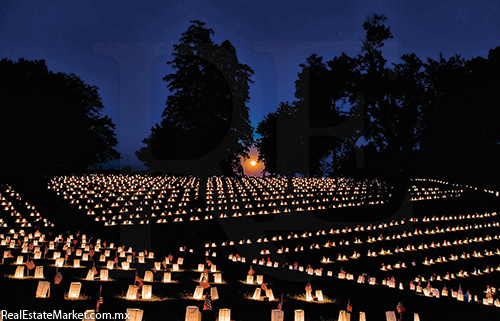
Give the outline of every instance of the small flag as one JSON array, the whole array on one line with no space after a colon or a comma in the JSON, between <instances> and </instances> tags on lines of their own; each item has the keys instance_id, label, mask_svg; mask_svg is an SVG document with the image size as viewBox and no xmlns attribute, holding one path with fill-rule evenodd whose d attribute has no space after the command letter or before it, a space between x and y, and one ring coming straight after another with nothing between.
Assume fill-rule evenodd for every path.
<instances>
[{"instance_id":1,"label":"small flag","mask_svg":"<svg viewBox=\"0 0 500 321\"><path fill-rule=\"evenodd\" d=\"M60 283L61 282L63 278L61 273L58 271L56 271L55 279L54 280L54 284L56 284L56 285Z\"/></svg>"},{"instance_id":2,"label":"small flag","mask_svg":"<svg viewBox=\"0 0 500 321\"><path fill-rule=\"evenodd\" d=\"M262 290L267 291L268 290L267 286L263 283L262 282L261 288Z\"/></svg>"},{"instance_id":3,"label":"small flag","mask_svg":"<svg viewBox=\"0 0 500 321\"><path fill-rule=\"evenodd\" d=\"M167 265L166 260L162 261L163 268L166 269Z\"/></svg>"},{"instance_id":4,"label":"small flag","mask_svg":"<svg viewBox=\"0 0 500 321\"><path fill-rule=\"evenodd\" d=\"M96 312L99 312L99 309L100 305L104 304L103 303L103 299L101 295L102 289L102 284L100 287L99 298L96 304Z\"/></svg>"},{"instance_id":5,"label":"small flag","mask_svg":"<svg viewBox=\"0 0 500 321\"><path fill-rule=\"evenodd\" d=\"M282 310L283 302L283 294L281 294L281 298L280 303L279 303L277 308L278 310Z\"/></svg>"},{"instance_id":6,"label":"small flag","mask_svg":"<svg viewBox=\"0 0 500 321\"><path fill-rule=\"evenodd\" d=\"M248 272L248 275L253 275L255 273L251 265L250 268Z\"/></svg>"},{"instance_id":7,"label":"small flag","mask_svg":"<svg viewBox=\"0 0 500 321\"><path fill-rule=\"evenodd\" d=\"M306 292L312 292L312 288L309 282L308 283L305 288Z\"/></svg>"},{"instance_id":8,"label":"small flag","mask_svg":"<svg viewBox=\"0 0 500 321\"><path fill-rule=\"evenodd\" d=\"M143 285L143 283L142 279L137 276L137 272L136 271L135 282L137 282L138 285L138 289L141 289Z\"/></svg>"},{"instance_id":9,"label":"small flag","mask_svg":"<svg viewBox=\"0 0 500 321\"><path fill-rule=\"evenodd\" d=\"M207 277L205 276L203 276L202 281L201 279L200 286L201 286L205 289L210 287L210 285L208 281L207 282Z\"/></svg>"},{"instance_id":10,"label":"small flag","mask_svg":"<svg viewBox=\"0 0 500 321\"><path fill-rule=\"evenodd\" d=\"M206 262L209 267L210 265L211 267L212 263L210 260L206 259Z\"/></svg>"},{"instance_id":11,"label":"small flag","mask_svg":"<svg viewBox=\"0 0 500 321\"><path fill-rule=\"evenodd\" d=\"M350 304L350 300L349 298L346 310L349 312L352 312L352 306Z\"/></svg>"},{"instance_id":12,"label":"small flag","mask_svg":"<svg viewBox=\"0 0 500 321\"><path fill-rule=\"evenodd\" d=\"M171 262L172 262L174 258L172 254L169 254L168 258L170 263Z\"/></svg>"},{"instance_id":13,"label":"small flag","mask_svg":"<svg viewBox=\"0 0 500 321\"><path fill-rule=\"evenodd\" d=\"M95 253L93 249L91 249L89 253L89 256L92 258L93 257Z\"/></svg>"},{"instance_id":14,"label":"small flag","mask_svg":"<svg viewBox=\"0 0 500 321\"><path fill-rule=\"evenodd\" d=\"M398 313L401 313L405 311L405 307L404 306L400 301L397 306L397 309Z\"/></svg>"},{"instance_id":15,"label":"small flag","mask_svg":"<svg viewBox=\"0 0 500 321\"><path fill-rule=\"evenodd\" d=\"M204 310L212 310L212 307L211 298L209 294L207 294L205 298L203 309Z\"/></svg>"},{"instance_id":16,"label":"small flag","mask_svg":"<svg viewBox=\"0 0 500 321\"><path fill-rule=\"evenodd\" d=\"M33 270L31 269L35 268L35 266L34 262L30 260L30 262L29 260L26 264L29 270Z\"/></svg>"},{"instance_id":17,"label":"small flag","mask_svg":"<svg viewBox=\"0 0 500 321\"><path fill-rule=\"evenodd\" d=\"M28 247L30 249L28 250L33 250L34 246L33 242L32 244L31 242Z\"/></svg>"}]
</instances>

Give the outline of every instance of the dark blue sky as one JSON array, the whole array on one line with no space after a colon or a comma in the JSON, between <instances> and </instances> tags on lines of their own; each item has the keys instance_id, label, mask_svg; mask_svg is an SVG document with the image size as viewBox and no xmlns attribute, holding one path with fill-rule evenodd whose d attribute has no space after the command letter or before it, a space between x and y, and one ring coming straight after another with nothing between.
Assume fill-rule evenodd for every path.
<instances>
[{"instance_id":1,"label":"dark blue sky","mask_svg":"<svg viewBox=\"0 0 500 321\"><path fill-rule=\"evenodd\" d=\"M352 56L360 53L361 41L364 37L363 23L368 15L385 14L394 37L385 47L385 57L391 62L398 62L398 58L405 53L414 53L423 60L429 57L437 59L441 51L446 59L456 54L468 59L479 56L486 57L489 49L500 46L500 0L460 1L283 1L187 1L183 3L171 1L9 1L3 0L0 11L0 58L16 59L45 59L50 70L77 74L88 84L97 86L106 108L105 113L113 119L123 159L112 164L116 169L128 165L138 168L142 166L133 153L142 146L141 140L150 133L151 126L159 122L168 93L163 77L171 71L166 64L171 58L172 47L190 25L190 20L200 20L215 31L214 42L219 43L227 39L235 46L240 61L250 66L255 72L251 89L250 116L254 128L269 111L274 111L280 102L294 100L294 83L300 70L299 66L311 53L318 53L328 60L344 52Z\"/></svg>"}]
</instances>

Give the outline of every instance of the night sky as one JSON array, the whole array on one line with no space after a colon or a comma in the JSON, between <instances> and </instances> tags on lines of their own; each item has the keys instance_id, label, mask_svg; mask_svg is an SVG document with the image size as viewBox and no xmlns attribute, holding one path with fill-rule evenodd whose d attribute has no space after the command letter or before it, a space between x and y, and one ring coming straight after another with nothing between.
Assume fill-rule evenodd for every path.
<instances>
[{"instance_id":1,"label":"night sky","mask_svg":"<svg viewBox=\"0 0 500 321\"><path fill-rule=\"evenodd\" d=\"M368 15L385 14L394 38L386 43L384 54L389 63L396 63L403 54L414 53L425 62L427 56L437 60L441 52L446 59L458 53L464 58L487 57L488 51L500 45L500 4L499 0L485 1L313 1L188 1L184 3L169 1L135 1L131 0L109 1L2 1L0 8L0 58L38 60L45 59L50 71L72 73L81 77L87 84L97 86L105 107L104 114L109 115L117 126L118 150L124 157L103 167L119 168L128 165L141 170L143 166L133 153L143 146L142 139L149 135L151 126L159 122L168 94L163 77L172 71L165 63L171 59L172 47L191 24L190 20L199 20L215 31L214 42L219 44L227 39L235 46L240 62L249 65L255 72L250 92L250 118L254 127L271 111L275 110L280 102L294 100L294 83L300 70L299 65L311 54L316 53L329 60L343 52L351 56L359 55L364 32L362 25Z\"/></svg>"}]
</instances>

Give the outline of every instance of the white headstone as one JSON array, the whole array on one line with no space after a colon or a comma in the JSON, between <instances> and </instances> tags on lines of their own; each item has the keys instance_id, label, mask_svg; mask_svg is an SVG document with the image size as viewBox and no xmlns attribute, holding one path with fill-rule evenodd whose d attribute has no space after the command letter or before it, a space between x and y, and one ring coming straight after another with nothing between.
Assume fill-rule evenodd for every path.
<instances>
[{"instance_id":1,"label":"white headstone","mask_svg":"<svg viewBox=\"0 0 500 321\"><path fill-rule=\"evenodd\" d=\"M143 310L137 309L128 308L126 311L129 317L128 321L142 321L143 314Z\"/></svg>"},{"instance_id":2,"label":"white headstone","mask_svg":"<svg viewBox=\"0 0 500 321\"><path fill-rule=\"evenodd\" d=\"M14 277L17 278L24 278L24 267L22 264L21 266L17 266Z\"/></svg>"},{"instance_id":3,"label":"white headstone","mask_svg":"<svg viewBox=\"0 0 500 321\"><path fill-rule=\"evenodd\" d=\"M35 269L35 278L44 278L43 271L43 266L37 266Z\"/></svg>"},{"instance_id":4,"label":"white headstone","mask_svg":"<svg viewBox=\"0 0 500 321\"><path fill-rule=\"evenodd\" d=\"M305 312L306 311L298 309L300 310L295 310L294 313L294 321L305 321Z\"/></svg>"},{"instance_id":5,"label":"white headstone","mask_svg":"<svg viewBox=\"0 0 500 321\"><path fill-rule=\"evenodd\" d=\"M86 279L87 280L94 280L95 274L93 270L91 269L89 269Z\"/></svg>"},{"instance_id":6,"label":"white headstone","mask_svg":"<svg viewBox=\"0 0 500 321\"><path fill-rule=\"evenodd\" d=\"M153 272L151 271L145 271L144 280L146 282L153 282Z\"/></svg>"},{"instance_id":7,"label":"white headstone","mask_svg":"<svg viewBox=\"0 0 500 321\"><path fill-rule=\"evenodd\" d=\"M215 300L219 299L217 288L218 287L213 286L210 288L210 292L211 300Z\"/></svg>"},{"instance_id":8,"label":"white headstone","mask_svg":"<svg viewBox=\"0 0 500 321\"><path fill-rule=\"evenodd\" d=\"M386 320L389 321L397 321L397 320L396 316L395 311L386 311Z\"/></svg>"},{"instance_id":9,"label":"white headstone","mask_svg":"<svg viewBox=\"0 0 500 321\"><path fill-rule=\"evenodd\" d=\"M79 282L72 282L68 293L68 298L73 299L77 299L80 297L80 293L82 284Z\"/></svg>"},{"instance_id":10,"label":"white headstone","mask_svg":"<svg viewBox=\"0 0 500 321\"><path fill-rule=\"evenodd\" d=\"M137 298L138 286L134 285L130 285L127 292L126 299L129 300L136 300Z\"/></svg>"},{"instance_id":11,"label":"white headstone","mask_svg":"<svg viewBox=\"0 0 500 321\"><path fill-rule=\"evenodd\" d=\"M276 309L274 309L273 311L272 309L271 320L272 321L283 321L284 319L284 311Z\"/></svg>"},{"instance_id":12,"label":"white headstone","mask_svg":"<svg viewBox=\"0 0 500 321\"><path fill-rule=\"evenodd\" d=\"M106 269L101 269L100 272L100 280L103 281L107 281L108 279L108 270Z\"/></svg>"},{"instance_id":13,"label":"white headstone","mask_svg":"<svg viewBox=\"0 0 500 321\"><path fill-rule=\"evenodd\" d=\"M201 314L198 307L194 306L189 306L186 308L186 312L185 321L201 321Z\"/></svg>"},{"instance_id":14,"label":"white headstone","mask_svg":"<svg viewBox=\"0 0 500 321\"><path fill-rule=\"evenodd\" d=\"M95 321L95 310L86 310L84 314L84 319L83 317L82 321Z\"/></svg>"},{"instance_id":15,"label":"white headstone","mask_svg":"<svg viewBox=\"0 0 500 321\"><path fill-rule=\"evenodd\" d=\"M39 281L36 293L36 298L46 298L49 296L50 282L44 281Z\"/></svg>"},{"instance_id":16,"label":"white headstone","mask_svg":"<svg viewBox=\"0 0 500 321\"><path fill-rule=\"evenodd\" d=\"M199 285L198 285L195 290L194 295L193 293L193 298L196 300L201 300L203 295L203 287Z\"/></svg>"},{"instance_id":17,"label":"white headstone","mask_svg":"<svg viewBox=\"0 0 500 321\"><path fill-rule=\"evenodd\" d=\"M143 285L142 290L142 299L145 300L150 300L152 297L152 285Z\"/></svg>"},{"instance_id":18,"label":"white headstone","mask_svg":"<svg viewBox=\"0 0 500 321\"><path fill-rule=\"evenodd\" d=\"M218 321L231 321L231 317L230 319L231 313L230 309L225 308L223 309L219 309L219 314Z\"/></svg>"}]
</instances>

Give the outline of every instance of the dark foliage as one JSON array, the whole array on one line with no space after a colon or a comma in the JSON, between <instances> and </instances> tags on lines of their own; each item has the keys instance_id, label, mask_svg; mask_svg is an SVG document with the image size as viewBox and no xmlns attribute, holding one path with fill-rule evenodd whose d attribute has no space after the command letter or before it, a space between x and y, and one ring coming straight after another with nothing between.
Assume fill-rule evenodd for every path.
<instances>
[{"instance_id":1,"label":"dark foliage","mask_svg":"<svg viewBox=\"0 0 500 321\"><path fill-rule=\"evenodd\" d=\"M117 142L114 131L115 126L109 117L99 115L104 108L98 93L98 88L86 84L75 74L54 73L48 70L44 61L28 61L21 59L16 63L4 58L0 63L0 108L2 116L0 120L0 131L2 154L0 161L0 171L5 178L35 175L48 175L83 172L87 167L119 158L119 154L115 149Z\"/></svg>"},{"instance_id":2,"label":"dark foliage","mask_svg":"<svg viewBox=\"0 0 500 321\"><path fill-rule=\"evenodd\" d=\"M171 93L167 100L161 123L153 127L151 135L143 141L147 146L135 153L151 170L159 172L169 171L157 160L191 160L215 152L217 157L199 166L206 166L207 171L219 165L225 175L242 174L243 170L239 159L248 157L249 148L253 142L253 129L250 124L247 106L250 77L254 72L246 65L238 62L235 49L228 40L219 45L212 41L213 30L204 28L204 23L192 20L193 24L182 36L179 44L174 45L173 60L168 62L176 72L166 75L163 79ZM222 145L224 147L222 151L216 149Z\"/></svg>"},{"instance_id":3,"label":"dark foliage","mask_svg":"<svg viewBox=\"0 0 500 321\"><path fill-rule=\"evenodd\" d=\"M389 27L384 26L385 16L373 15L362 24L366 32L361 54L355 57L350 57L343 53L327 62L317 55L311 55L301 67L296 84L296 102L281 104L275 113L270 113L258 126L257 132L261 137L256 144L267 173L288 175L297 172L312 176L323 175L362 175L366 177L379 177L399 181L412 176L439 177L450 180L460 179L476 183L479 176L484 180L494 176L499 172L494 161L499 155L500 130L496 123L500 118L500 47L489 51L488 59L479 57L466 62L457 55L448 59L442 57L437 61L428 58L425 63L414 54L406 54L401 57L401 62L390 67L386 65L382 50L385 41L393 37ZM308 158L307 168L290 167L283 171L284 164L297 163L297 157ZM348 126L350 121L357 125L354 129ZM356 143L361 136L364 146ZM288 147L288 153L278 153Z\"/></svg>"}]
</instances>

